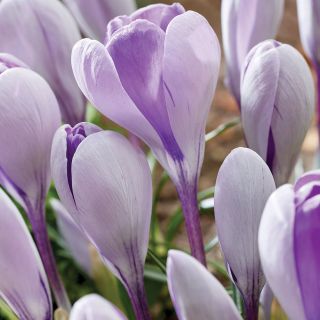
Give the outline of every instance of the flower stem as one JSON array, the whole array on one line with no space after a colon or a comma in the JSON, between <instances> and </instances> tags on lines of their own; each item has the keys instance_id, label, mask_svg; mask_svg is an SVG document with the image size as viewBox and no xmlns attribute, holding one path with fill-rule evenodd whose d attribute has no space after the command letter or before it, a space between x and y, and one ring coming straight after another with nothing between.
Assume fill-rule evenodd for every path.
<instances>
[{"instance_id":1,"label":"flower stem","mask_svg":"<svg viewBox=\"0 0 320 320\"><path fill-rule=\"evenodd\" d=\"M44 201L40 201L35 210L29 202L26 203L28 211L28 215L33 231L35 240L40 256L54 295L57 305L61 308L67 311L70 311L71 307L69 300L62 281L59 275L56 265L46 226L45 217Z\"/></svg>"},{"instance_id":2,"label":"flower stem","mask_svg":"<svg viewBox=\"0 0 320 320\"><path fill-rule=\"evenodd\" d=\"M316 70L317 80L317 124L318 130L319 140L320 142L320 66L318 64L314 64L315 72Z\"/></svg>"},{"instance_id":3,"label":"flower stem","mask_svg":"<svg viewBox=\"0 0 320 320\"><path fill-rule=\"evenodd\" d=\"M177 189L182 206L183 212L184 214L187 233L192 255L206 267L206 260L202 235L200 223L200 216L198 207L197 194L197 187L189 184L183 178L182 180L183 182Z\"/></svg>"}]
</instances>

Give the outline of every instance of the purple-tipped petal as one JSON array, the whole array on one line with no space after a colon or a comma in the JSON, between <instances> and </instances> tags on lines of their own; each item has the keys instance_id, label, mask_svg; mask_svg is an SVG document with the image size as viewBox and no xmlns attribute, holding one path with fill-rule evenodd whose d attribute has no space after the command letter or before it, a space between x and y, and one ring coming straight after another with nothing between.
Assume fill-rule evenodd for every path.
<instances>
[{"instance_id":1,"label":"purple-tipped petal","mask_svg":"<svg viewBox=\"0 0 320 320\"><path fill-rule=\"evenodd\" d=\"M91 262L90 258L89 251L90 242L84 232L81 230L67 211L63 206L61 202L55 199L51 199L50 203L56 214L58 227L61 233L66 245L72 256L81 268L89 275L91 275Z\"/></svg>"},{"instance_id":2,"label":"purple-tipped petal","mask_svg":"<svg viewBox=\"0 0 320 320\"><path fill-rule=\"evenodd\" d=\"M293 237L295 213L294 198L294 191L291 185L284 185L275 191L268 200L264 210L259 229L259 249L262 267L267 281L282 307L291 320L301 320L306 319L301 298L295 265L293 246Z\"/></svg>"},{"instance_id":3,"label":"purple-tipped petal","mask_svg":"<svg viewBox=\"0 0 320 320\"><path fill-rule=\"evenodd\" d=\"M294 245L295 266L302 299L306 318L312 320L320 319L320 311L318 299L320 295L320 283L317 277L320 267L319 247L320 245L320 183L318 179L317 185L313 185L313 192L310 193L303 203L300 204L296 203L296 211L293 234L294 238Z\"/></svg>"},{"instance_id":4,"label":"purple-tipped petal","mask_svg":"<svg viewBox=\"0 0 320 320\"><path fill-rule=\"evenodd\" d=\"M314 182L320 181L320 170L313 170L315 171L310 171L306 173L297 180L294 186L294 191L297 192L304 187L310 182L316 181Z\"/></svg>"},{"instance_id":5,"label":"purple-tipped petal","mask_svg":"<svg viewBox=\"0 0 320 320\"><path fill-rule=\"evenodd\" d=\"M258 306L260 293L265 283L265 281L260 262L258 248L258 232L261 216L266 202L271 193L275 190L275 184L271 172L265 163L256 153L249 149L243 148L237 148L230 153L223 163L218 173L215 191L215 217L219 239L226 263L231 272L233 280L243 295L248 319L254 319L254 314L258 312Z\"/></svg>"},{"instance_id":6,"label":"purple-tipped petal","mask_svg":"<svg viewBox=\"0 0 320 320\"><path fill-rule=\"evenodd\" d=\"M226 58L227 72L226 82L239 104L240 102L240 80L241 70L246 56L251 49L259 43L265 40L274 38L278 29L282 17L284 5L284 0L273 0L267 1L253 0L244 0L240 1L234 0L224 0L222 3L221 17L222 25L223 45Z\"/></svg>"},{"instance_id":7,"label":"purple-tipped petal","mask_svg":"<svg viewBox=\"0 0 320 320\"><path fill-rule=\"evenodd\" d=\"M223 320L240 320L241 317L234 304L222 285L218 281L204 266L195 259L187 254L176 250L170 250L167 262L167 270L169 291L179 320L206 320L210 319Z\"/></svg>"},{"instance_id":8,"label":"purple-tipped petal","mask_svg":"<svg viewBox=\"0 0 320 320\"><path fill-rule=\"evenodd\" d=\"M41 260L31 236L19 212L6 194L0 189L0 271L1 276L0 281L0 297L5 300L20 319L49 320L52 318L52 305L49 286Z\"/></svg>"},{"instance_id":9,"label":"purple-tipped petal","mask_svg":"<svg viewBox=\"0 0 320 320\"><path fill-rule=\"evenodd\" d=\"M0 149L6 151L1 153L0 158L0 166L2 178L14 188L20 199L28 199L34 207L40 198L44 198L47 192L50 181L50 149L54 134L60 123L60 117L59 108L55 97L45 80L34 72L30 70L22 68L13 68L6 71L0 75L0 120L1 124L0 133Z\"/></svg>"},{"instance_id":10,"label":"purple-tipped petal","mask_svg":"<svg viewBox=\"0 0 320 320\"><path fill-rule=\"evenodd\" d=\"M74 305L71 311L70 316L70 320L125 320L127 319L123 313L111 303L100 296L96 294L89 294L79 299Z\"/></svg>"},{"instance_id":11,"label":"purple-tipped petal","mask_svg":"<svg viewBox=\"0 0 320 320\"><path fill-rule=\"evenodd\" d=\"M75 124L81 121L84 116L85 101L73 77L70 60L70 56L72 47L80 38L80 33L74 20L65 7L58 0L2 0L0 6L0 51L11 53L23 61L47 80L55 94L59 103L61 112L64 120L68 123Z\"/></svg>"},{"instance_id":12,"label":"purple-tipped petal","mask_svg":"<svg viewBox=\"0 0 320 320\"><path fill-rule=\"evenodd\" d=\"M165 89L166 105L171 127L175 138L188 164L188 168L192 179L200 174L204 151L204 136L207 117L213 98L219 74L220 60L220 49L219 42L213 30L205 18L196 12L189 11L178 16L171 21L167 29L164 46L163 69L163 85Z\"/></svg>"},{"instance_id":13,"label":"purple-tipped petal","mask_svg":"<svg viewBox=\"0 0 320 320\"><path fill-rule=\"evenodd\" d=\"M73 127L73 128L68 125L61 126L56 132L52 143L51 158L51 173L60 198L63 204L69 213L77 211L74 200L72 188L72 174L71 169L73 158L77 148L84 139L90 135L102 131L99 127L90 123L82 122Z\"/></svg>"},{"instance_id":14,"label":"purple-tipped petal","mask_svg":"<svg viewBox=\"0 0 320 320\"><path fill-rule=\"evenodd\" d=\"M158 3L160 4L153 4L139 9L135 11L132 15L128 16L123 16L117 17L110 22L107 27L107 32L105 40L105 44L109 42L116 31L125 26L138 19L146 20L160 27L164 31L166 31L168 25L176 16L186 12L182 5L178 3L174 3L171 5L164 4Z\"/></svg>"},{"instance_id":15,"label":"purple-tipped petal","mask_svg":"<svg viewBox=\"0 0 320 320\"><path fill-rule=\"evenodd\" d=\"M115 1L109 0L63 0L68 7L76 19L81 29L85 35L93 39L103 41L105 37L108 22L114 18L121 15L127 15L132 13L136 9L136 5L134 0L119 0Z\"/></svg>"},{"instance_id":16,"label":"purple-tipped petal","mask_svg":"<svg viewBox=\"0 0 320 320\"><path fill-rule=\"evenodd\" d=\"M311 122L314 108L314 86L309 68L300 53L292 47L271 40L258 44L250 53L243 69L241 91L241 113L245 135L248 146L254 150L266 161L274 176L277 187L287 182L291 174L301 148L301 146Z\"/></svg>"}]
</instances>

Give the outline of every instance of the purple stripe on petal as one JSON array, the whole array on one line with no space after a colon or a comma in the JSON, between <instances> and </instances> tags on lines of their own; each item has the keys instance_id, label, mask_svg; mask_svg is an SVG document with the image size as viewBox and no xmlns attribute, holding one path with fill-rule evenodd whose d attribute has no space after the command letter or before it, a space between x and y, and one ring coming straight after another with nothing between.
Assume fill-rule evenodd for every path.
<instances>
[{"instance_id":1,"label":"purple stripe on petal","mask_svg":"<svg viewBox=\"0 0 320 320\"><path fill-rule=\"evenodd\" d=\"M320 266L320 257L319 253L320 243L320 194L309 199L296 209L296 213L294 225L294 245L295 263L298 281L304 307L305 315L308 320L315 320L320 318L319 298L320 294L320 282L317 276L319 274Z\"/></svg>"}]
</instances>

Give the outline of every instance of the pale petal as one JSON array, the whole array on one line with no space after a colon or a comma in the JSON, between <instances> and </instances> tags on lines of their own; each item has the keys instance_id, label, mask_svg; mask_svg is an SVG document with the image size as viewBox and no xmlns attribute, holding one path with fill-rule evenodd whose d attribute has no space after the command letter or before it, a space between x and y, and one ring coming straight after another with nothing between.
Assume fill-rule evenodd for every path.
<instances>
[{"instance_id":1,"label":"pale petal","mask_svg":"<svg viewBox=\"0 0 320 320\"><path fill-rule=\"evenodd\" d=\"M122 15L127 15L132 13L136 9L136 5L134 0L119 0L115 1L109 0L64 0L65 4L67 5L74 16L85 35L91 38L103 41L105 37L108 22L115 17Z\"/></svg>"},{"instance_id":2,"label":"pale petal","mask_svg":"<svg viewBox=\"0 0 320 320\"><path fill-rule=\"evenodd\" d=\"M113 271L117 270L116 274L122 280L135 282L136 278L142 277L143 266L147 251L151 213L152 188L150 170L144 154L136 149L129 141L115 132L108 131L94 134L86 138L79 146L74 156L72 167L72 181L75 201L78 212L70 212L75 220L80 224L101 254L113 268Z\"/></svg>"},{"instance_id":3,"label":"pale petal","mask_svg":"<svg viewBox=\"0 0 320 320\"><path fill-rule=\"evenodd\" d=\"M18 210L4 192L0 190L0 272L1 276L0 281L0 297L4 299L20 319L49 320L52 318L52 305L49 286L41 260L31 236Z\"/></svg>"},{"instance_id":4,"label":"pale petal","mask_svg":"<svg viewBox=\"0 0 320 320\"><path fill-rule=\"evenodd\" d=\"M0 76L0 120L1 124L0 133L0 148L7 151L0 154L0 167L3 175L7 180L15 189L21 197L27 196L31 202L35 202L46 194L50 183L50 149L54 134L60 123L60 115L58 105L55 97L45 80L34 72L30 70L22 68L14 68L4 72Z\"/></svg>"},{"instance_id":5,"label":"pale petal","mask_svg":"<svg viewBox=\"0 0 320 320\"><path fill-rule=\"evenodd\" d=\"M79 299L74 305L71 311L70 316L70 320L125 320L127 319L120 310L111 303L100 296L96 294L89 294Z\"/></svg>"},{"instance_id":6,"label":"pale petal","mask_svg":"<svg viewBox=\"0 0 320 320\"><path fill-rule=\"evenodd\" d=\"M89 249L90 243L87 237L84 233L77 225L67 211L63 206L61 202L56 199L51 199L50 203L56 214L57 222L59 230L61 233L66 245L72 256L81 268L89 275L91 274L91 262L89 253Z\"/></svg>"},{"instance_id":7,"label":"pale petal","mask_svg":"<svg viewBox=\"0 0 320 320\"><path fill-rule=\"evenodd\" d=\"M257 312L260 293L265 283L265 281L260 262L258 248L258 230L262 213L266 202L271 193L275 190L275 185L271 172L265 163L254 151L244 148L236 148L227 157L224 161L218 173L215 189L215 216L219 240L220 242L227 266L230 268L233 280L241 292L243 296L248 313Z\"/></svg>"},{"instance_id":8,"label":"pale petal","mask_svg":"<svg viewBox=\"0 0 320 320\"><path fill-rule=\"evenodd\" d=\"M55 93L60 106L61 112L65 121L74 124L82 120L84 115L85 101L73 77L70 60L70 56L72 47L80 38L80 33L74 20L65 7L58 0L2 0L0 6L0 51L11 53L23 61L47 80Z\"/></svg>"},{"instance_id":9,"label":"pale petal","mask_svg":"<svg viewBox=\"0 0 320 320\"><path fill-rule=\"evenodd\" d=\"M293 187L289 185L284 185L275 191L268 200L264 210L259 229L259 249L262 267L266 278L273 292L290 319L295 320L301 320L306 319L303 309L296 272L295 265L293 247L293 232L295 215L294 198L294 194Z\"/></svg>"},{"instance_id":10,"label":"pale petal","mask_svg":"<svg viewBox=\"0 0 320 320\"><path fill-rule=\"evenodd\" d=\"M195 12L189 11L174 18L169 24L166 33L163 62L163 85L166 96L166 105L171 127L175 138L186 160L192 179L199 175L203 160L204 146L204 136L207 117L213 98L219 74L220 60L221 56L219 42L214 31L204 17Z\"/></svg>"},{"instance_id":11,"label":"pale petal","mask_svg":"<svg viewBox=\"0 0 320 320\"><path fill-rule=\"evenodd\" d=\"M223 287L214 276L210 274L208 270L199 262L195 259L187 254L176 250L170 250L167 262L167 270L169 291L179 320L206 320L210 319L215 320L240 320L241 317L233 302Z\"/></svg>"}]
</instances>

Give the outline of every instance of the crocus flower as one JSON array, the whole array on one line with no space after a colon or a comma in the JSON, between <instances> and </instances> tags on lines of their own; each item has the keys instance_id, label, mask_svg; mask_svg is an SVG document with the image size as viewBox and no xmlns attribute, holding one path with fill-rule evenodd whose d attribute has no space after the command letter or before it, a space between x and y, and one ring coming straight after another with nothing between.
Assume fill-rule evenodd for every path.
<instances>
[{"instance_id":1,"label":"crocus flower","mask_svg":"<svg viewBox=\"0 0 320 320\"><path fill-rule=\"evenodd\" d=\"M260 262L258 248L258 231L261 217L266 202L271 193L275 190L275 185L273 177L266 163L252 150L245 148L237 148L230 153L224 161L218 173L215 189L215 216L218 235L226 264L232 279L244 298L247 319L257 319L259 303L259 297L265 281Z\"/></svg>"},{"instance_id":2,"label":"crocus flower","mask_svg":"<svg viewBox=\"0 0 320 320\"><path fill-rule=\"evenodd\" d=\"M260 42L265 40L274 38L276 34L282 18L284 6L284 0L223 0L222 3L221 15L223 44L227 68L226 83L232 93L240 106L240 82L242 66L249 51Z\"/></svg>"},{"instance_id":3,"label":"crocus flower","mask_svg":"<svg viewBox=\"0 0 320 320\"><path fill-rule=\"evenodd\" d=\"M96 132L96 127L86 123L81 123L74 127L64 126L57 131L52 148L52 173L58 193L67 210L97 248L105 263L116 276L122 281L130 296L137 319L149 319L144 289L143 275L144 263L147 252L151 214L152 191L151 176L149 166L144 154L118 133L105 131Z\"/></svg>"},{"instance_id":4,"label":"crocus flower","mask_svg":"<svg viewBox=\"0 0 320 320\"><path fill-rule=\"evenodd\" d=\"M32 225L37 246L58 304L62 307L68 308L68 301L62 284L55 268L55 264L46 229L44 205L50 182L50 150L54 134L60 123L60 114L57 101L47 82L37 74L21 65L18 60L11 56L0 55L0 124L0 147L2 151L0 155L0 182L24 208Z\"/></svg>"},{"instance_id":5,"label":"crocus flower","mask_svg":"<svg viewBox=\"0 0 320 320\"><path fill-rule=\"evenodd\" d=\"M319 1L315 0L297 0L297 11L298 15L300 36L301 40L304 50L311 60L315 71L317 76L318 107L318 119L317 121L319 133L320 133L320 34L319 30L320 26L320 5Z\"/></svg>"},{"instance_id":6,"label":"crocus flower","mask_svg":"<svg viewBox=\"0 0 320 320\"><path fill-rule=\"evenodd\" d=\"M277 186L287 183L294 167L304 139L312 119L314 108L314 86L311 73L305 61L299 52L291 46L271 40L259 44L250 51L246 60L242 75L241 94L241 117L247 145L256 152L265 160L273 174Z\"/></svg>"},{"instance_id":7,"label":"crocus flower","mask_svg":"<svg viewBox=\"0 0 320 320\"><path fill-rule=\"evenodd\" d=\"M71 50L74 43L80 39L80 33L74 20L66 8L57 0L2 0L0 3L0 51L7 52L14 55L23 61L47 80L54 92L58 100L63 120L68 123L75 124L81 121L84 116L85 104L85 100L74 79L72 73L70 59Z\"/></svg>"},{"instance_id":8,"label":"crocus flower","mask_svg":"<svg viewBox=\"0 0 320 320\"><path fill-rule=\"evenodd\" d=\"M170 294L179 320L206 320L210 319L215 320L240 320L241 317L233 302L224 288L214 276L201 264L195 259L187 254L177 250L170 250L168 256L167 265L168 285Z\"/></svg>"},{"instance_id":9,"label":"crocus flower","mask_svg":"<svg viewBox=\"0 0 320 320\"><path fill-rule=\"evenodd\" d=\"M0 272L1 276L0 281L0 295L20 319L47 320L52 320L52 305L49 286L45 272L38 252L30 234L19 212L7 195L0 188Z\"/></svg>"},{"instance_id":10,"label":"crocus flower","mask_svg":"<svg viewBox=\"0 0 320 320\"><path fill-rule=\"evenodd\" d=\"M51 199L50 203L56 214L57 222L58 227L67 248L77 263L88 275L92 275L92 266L89 249L90 245L90 241L85 234L74 221L70 215L59 200L55 199Z\"/></svg>"},{"instance_id":11,"label":"crocus flower","mask_svg":"<svg viewBox=\"0 0 320 320\"><path fill-rule=\"evenodd\" d=\"M85 35L91 38L103 41L106 35L106 28L109 21L118 16L131 14L136 8L135 0L90 0L92 1L84 0L64 0L64 2L68 7L77 21L81 29Z\"/></svg>"},{"instance_id":12,"label":"crocus flower","mask_svg":"<svg viewBox=\"0 0 320 320\"><path fill-rule=\"evenodd\" d=\"M264 210L259 231L259 247L262 265L267 280L275 295L290 319L296 320L313 319L320 319L320 309L318 299L320 291L318 272L320 265L319 254L320 236L320 171L314 171L306 174L296 181L294 186L287 184L276 190L269 199Z\"/></svg>"},{"instance_id":13,"label":"crocus flower","mask_svg":"<svg viewBox=\"0 0 320 320\"><path fill-rule=\"evenodd\" d=\"M74 305L71 311L69 320L98 320L96 319L103 320L125 320L127 319L123 313L111 303L100 296L96 294L89 294L79 299Z\"/></svg>"},{"instance_id":14,"label":"crocus flower","mask_svg":"<svg viewBox=\"0 0 320 320\"><path fill-rule=\"evenodd\" d=\"M117 18L108 24L106 45L93 40L83 39L75 45L72 55L72 64L75 76L79 86L91 103L112 120L130 131L148 144L159 161L174 181L181 200L186 221L186 227L193 255L205 264L203 243L201 234L197 200L197 185L204 154L206 118L212 101L219 73L220 57L220 48L216 35L204 17L195 12L189 11L185 12L181 5L175 4L169 6L161 4L147 7L138 11L132 15Z\"/></svg>"}]
</instances>

